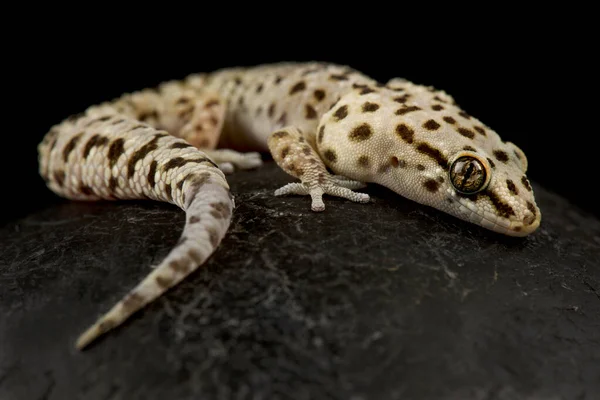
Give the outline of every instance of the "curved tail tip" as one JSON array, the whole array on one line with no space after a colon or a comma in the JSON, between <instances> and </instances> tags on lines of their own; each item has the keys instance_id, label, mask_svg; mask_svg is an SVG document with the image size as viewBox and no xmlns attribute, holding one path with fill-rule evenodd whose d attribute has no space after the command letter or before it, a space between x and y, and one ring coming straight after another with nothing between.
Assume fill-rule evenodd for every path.
<instances>
[{"instance_id":1,"label":"curved tail tip","mask_svg":"<svg viewBox=\"0 0 600 400\"><path fill-rule=\"evenodd\" d=\"M98 335L97 331L96 331L95 327L91 327L81 335L79 337L76 342L75 347L79 350L84 350Z\"/></svg>"},{"instance_id":2,"label":"curved tail tip","mask_svg":"<svg viewBox=\"0 0 600 400\"><path fill-rule=\"evenodd\" d=\"M110 320L106 320L100 323L96 323L87 329L84 333L80 335L75 344L75 346L78 350L82 350L86 348L86 347L100 336L112 328L115 325Z\"/></svg>"}]
</instances>

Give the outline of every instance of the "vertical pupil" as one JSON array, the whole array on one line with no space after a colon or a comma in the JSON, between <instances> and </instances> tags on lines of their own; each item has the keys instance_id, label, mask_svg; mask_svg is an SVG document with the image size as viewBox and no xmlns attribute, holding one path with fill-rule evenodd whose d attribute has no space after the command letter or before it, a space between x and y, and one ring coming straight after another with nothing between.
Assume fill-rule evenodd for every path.
<instances>
[{"instance_id":1,"label":"vertical pupil","mask_svg":"<svg viewBox=\"0 0 600 400\"><path fill-rule=\"evenodd\" d=\"M473 172L474 167L472 162L469 162L468 165L467 170L464 175L464 177L461 183L461 190L463 190L465 185Z\"/></svg>"}]
</instances>

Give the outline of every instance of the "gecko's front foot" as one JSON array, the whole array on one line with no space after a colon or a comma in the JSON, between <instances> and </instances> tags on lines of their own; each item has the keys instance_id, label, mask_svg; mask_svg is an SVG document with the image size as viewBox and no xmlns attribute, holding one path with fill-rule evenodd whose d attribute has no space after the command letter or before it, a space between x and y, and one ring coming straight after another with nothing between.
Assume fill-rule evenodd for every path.
<instances>
[{"instance_id":1,"label":"gecko's front foot","mask_svg":"<svg viewBox=\"0 0 600 400\"><path fill-rule=\"evenodd\" d=\"M352 201L362 203L367 203L371 200L368 194L355 192L352 190L366 186L363 183L345 179L335 179L333 176L320 174L316 181L312 179L302 179L302 183L290 183L276 190L274 195L279 196L292 194L303 195L310 195L312 200L311 209L316 212L325 211L325 205L322 198L323 194L327 194L333 196L345 198Z\"/></svg>"},{"instance_id":2,"label":"gecko's front foot","mask_svg":"<svg viewBox=\"0 0 600 400\"><path fill-rule=\"evenodd\" d=\"M300 179L301 182L291 183L284 186L275 191L276 196L292 194L303 195L310 195L312 200L311 210L316 211L324 211L325 206L322 198L323 194L345 198L354 202L365 203L369 202L370 198L368 194L354 192L353 189L365 187L364 183L351 180L342 176L329 174L320 158L314 150L307 142L300 131L296 128L289 127L272 134L268 142L269 148L274 159L285 172Z\"/></svg>"}]
</instances>

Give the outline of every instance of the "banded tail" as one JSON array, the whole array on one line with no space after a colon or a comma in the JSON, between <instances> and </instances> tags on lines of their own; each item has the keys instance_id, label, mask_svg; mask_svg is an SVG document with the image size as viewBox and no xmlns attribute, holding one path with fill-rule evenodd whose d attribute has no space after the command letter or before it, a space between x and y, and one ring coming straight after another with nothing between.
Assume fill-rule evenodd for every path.
<instances>
[{"instance_id":1,"label":"banded tail","mask_svg":"<svg viewBox=\"0 0 600 400\"><path fill-rule=\"evenodd\" d=\"M179 242L159 265L109 311L103 315L77 339L76 347L81 350L100 336L123 323L133 314L177 284L204 263L213 253L228 230L234 205L224 174L208 156L181 138L177 138L131 118L111 112L94 116L88 115L64 121L50 130L38 147L40 173L51 190L65 198L84 201L130 199L148 199L167 202L177 205L186 212L186 223Z\"/></svg>"}]
</instances>

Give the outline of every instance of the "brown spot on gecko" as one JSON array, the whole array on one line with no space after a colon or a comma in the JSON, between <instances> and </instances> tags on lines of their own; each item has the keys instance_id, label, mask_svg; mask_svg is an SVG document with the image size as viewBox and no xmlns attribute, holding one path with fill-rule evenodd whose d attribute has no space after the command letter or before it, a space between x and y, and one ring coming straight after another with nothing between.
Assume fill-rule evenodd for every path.
<instances>
[{"instance_id":1,"label":"brown spot on gecko","mask_svg":"<svg viewBox=\"0 0 600 400\"><path fill-rule=\"evenodd\" d=\"M406 107L406 106L404 107L399 109L394 113L397 115L404 115L411 112L421 110L421 108L417 106L410 106Z\"/></svg>"},{"instance_id":2,"label":"brown spot on gecko","mask_svg":"<svg viewBox=\"0 0 600 400\"><path fill-rule=\"evenodd\" d=\"M141 121L145 121L151 118L155 120L159 119L158 118L158 113L154 110L152 111L146 112L139 114L137 119L138 119Z\"/></svg>"},{"instance_id":3,"label":"brown spot on gecko","mask_svg":"<svg viewBox=\"0 0 600 400\"><path fill-rule=\"evenodd\" d=\"M173 283L173 279L170 277L157 275L155 279L156 282L159 287L163 289L169 288Z\"/></svg>"},{"instance_id":4,"label":"brown spot on gecko","mask_svg":"<svg viewBox=\"0 0 600 400\"><path fill-rule=\"evenodd\" d=\"M123 138L119 138L112 142L109 148L108 156L110 169L111 168L117 163L117 162L119 158L124 152L124 140Z\"/></svg>"},{"instance_id":5,"label":"brown spot on gecko","mask_svg":"<svg viewBox=\"0 0 600 400\"><path fill-rule=\"evenodd\" d=\"M168 148L173 149L179 149L191 147L195 147L194 146L188 143L182 142L178 142L173 144Z\"/></svg>"},{"instance_id":6,"label":"brown spot on gecko","mask_svg":"<svg viewBox=\"0 0 600 400\"><path fill-rule=\"evenodd\" d=\"M174 260L169 263L169 268L170 268L176 273L180 273L184 274L188 272L189 270L189 265L183 260Z\"/></svg>"},{"instance_id":7,"label":"brown spot on gecko","mask_svg":"<svg viewBox=\"0 0 600 400\"><path fill-rule=\"evenodd\" d=\"M103 334L114 328L116 324L114 320L112 319L105 319L105 320L99 323L98 328L99 333Z\"/></svg>"},{"instance_id":8,"label":"brown spot on gecko","mask_svg":"<svg viewBox=\"0 0 600 400\"><path fill-rule=\"evenodd\" d=\"M155 181L155 177L157 166L157 161L155 160L153 160L150 166L149 172L147 177L148 183L151 187L154 187L156 182Z\"/></svg>"},{"instance_id":9,"label":"brown spot on gecko","mask_svg":"<svg viewBox=\"0 0 600 400\"><path fill-rule=\"evenodd\" d=\"M144 301L144 297L135 292L132 292L126 296L123 301L122 306L125 312L129 312L137 309L143 305Z\"/></svg>"},{"instance_id":10,"label":"brown spot on gecko","mask_svg":"<svg viewBox=\"0 0 600 400\"><path fill-rule=\"evenodd\" d=\"M441 105L437 104L430 107L435 111L439 111L444 110L444 107Z\"/></svg>"},{"instance_id":11,"label":"brown spot on gecko","mask_svg":"<svg viewBox=\"0 0 600 400\"><path fill-rule=\"evenodd\" d=\"M84 158L87 158L92 148L98 146L103 146L107 144L109 140L107 137L102 136L98 134L95 134L89 139L84 148L83 155Z\"/></svg>"},{"instance_id":12,"label":"brown spot on gecko","mask_svg":"<svg viewBox=\"0 0 600 400\"><path fill-rule=\"evenodd\" d=\"M274 82L275 85L277 85L281 82L283 78L280 76L276 76Z\"/></svg>"},{"instance_id":13,"label":"brown spot on gecko","mask_svg":"<svg viewBox=\"0 0 600 400\"><path fill-rule=\"evenodd\" d=\"M194 107L189 107L185 109L178 112L178 118L183 121L188 121L191 117L193 113L194 109ZM138 129L136 128L144 127L143 125L139 125L133 128L134 129Z\"/></svg>"},{"instance_id":14,"label":"brown spot on gecko","mask_svg":"<svg viewBox=\"0 0 600 400\"><path fill-rule=\"evenodd\" d=\"M456 122L457 121L453 118L449 116L444 116L443 119L446 123L451 124L455 124Z\"/></svg>"},{"instance_id":15,"label":"brown spot on gecko","mask_svg":"<svg viewBox=\"0 0 600 400\"><path fill-rule=\"evenodd\" d=\"M368 167L370 163L369 157L366 155L361 155L357 160L357 164L362 167Z\"/></svg>"},{"instance_id":16,"label":"brown spot on gecko","mask_svg":"<svg viewBox=\"0 0 600 400\"><path fill-rule=\"evenodd\" d=\"M293 86L292 87L289 92L290 95L297 93L306 89L306 84L304 81L300 81Z\"/></svg>"},{"instance_id":17,"label":"brown spot on gecko","mask_svg":"<svg viewBox=\"0 0 600 400\"><path fill-rule=\"evenodd\" d=\"M348 77L344 75L340 74L331 74L330 77L331 80L340 81L344 81L348 80Z\"/></svg>"},{"instance_id":18,"label":"brown spot on gecko","mask_svg":"<svg viewBox=\"0 0 600 400\"><path fill-rule=\"evenodd\" d=\"M363 141L367 140L372 136L373 132L369 124L365 123L362 124L356 127L350 132L348 136L349 140L354 141Z\"/></svg>"},{"instance_id":19,"label":"brown spot on gecko","mask_svg":"<svg viewBox=\"0 0 600 400\"><path fill-rule=\"evenodd\" d=\"M190 224L195 224L200 222L201 220L199 216L194 216L196 215L192 216L191 216L188 222Z\"/></svg>"},{"instance_id":20,"label":"brown spot on gecko","mask_svg":"<svg viewBox=\"0 0 600 400\"><path fill-rule=\"evenodd\" d=\"M118 180L116 177L112 176L111 176L109 180L109 188L110 192L114 192L118 185Z\"/></svg>"},{"instance_id":21,"label":"brown spot on gecko","mask_svg":"<svg viewBox=\"0 0 600 400\"><path fill-rule=\"evenodd\" d=\"M457 127L457 132L466 137L470 139L472 139L476 136L475 135L472 131L468 129L463 127L459 127L458 129Z\"/></svg>"},{"instance_id":22,"label":"brown spot on gecko","mask_svg":"<svg viewBox=\"0 0 600 400\"><path fill-rule=\"evenodd\" d=\"M60 170L54 172L54 179L59 186L63 186L65 177L65 171L61 170Z\"/></svg>"},{"instance_id":23,"label":"brown spot on gecko","mask_svg":"<svg viewBox=\"0 0 600 400\"><path fill-rule=\"evenodd\" d=\"M324 133L325 126L323 125L322 125L319 130L317 139L319 144L322 143L324 136L325 131Z\"/></svg>"},{"instance_id":24,"label":"brown spot on gecko","mask_svg":"<svg viewBox=\"0 0 600 400\"><path fill-rule=\"evenodd\" d=\"M493 191L489 190L483 195L486 195L492 203L500 216L507 218L515 215L514 211L511 206L503 202Z\"/></svg>"},{"instance_id":25,"label":"brown spot on gecko","mask_svg":"<svg viewBox=\"0 0 600 400\"><path fill-rule=\"evenodd\" d=\"M410 144L413 143L414 131L409 127L405 124L399 124L396 128L396 133L406 142Z\"/></svg>"},{"instance_id":26,"label":"brown spot on gecko","mask_svg":"<svg viewBox=\"0 0 600 400\"><path fill-rule=\"evenodd\" d=\"M275 110L275 104L273 103L272 102L269 106L267 113L270 118L272 118L274 114Z\"/></svg>"},{"instance_id":27,"label":"brown spot on gecko","mask_svg":"<svg viewBox=\"0 0 600 400\"><path fill-rule=\"evenodd\" d=\"M280 153L280 158L283 159L289 154L290 148L291 147L287 146L283 148Z\"/></svg>"},{"instance_id":28,"label":"brown spot on gecko","mask_svg":"<svg viewBox=\"0 0 600 400\"><path fill-rule=\"evenodd\" d=\"M164 171L167 171L173 168L181 167L182 166L186 164L191 162L195 163L208 162L217 168L219 167L207 158L205 157L201 157L193 159L185 159L181 157L175 157L167 162L164 167Z\"/></svg>"},{"instance_id":29,"label":"brown spot on gecko","mask_svg":"<svg viewBox=\"0 0 600 400\"><path fill-rule=\"evenodd\" d=\"M433 97L433 99L439 102L443 103L447 103L447 101L443 100L443 99L436 95L436 96Z\"/></svg>"},{"instance_id":30,"label":"brown spot on gecko","mask_svg":"<svg viewBox=\"0 0 600 400\"><path fill-rule=\"evenodd\" d=\"M222 202L217 202L219 203L213 203L209 205L212 207L211 214L214 218L219 219L225 219L229 217L230 215L230 211L229 207L226 203Z\"/></svg>"},{"instance_id":31,"label":"brown spot on gecko","mask_svg":"<svg viewBox=\"0 0 600 400\"><path fill-rule=\"evenodd\" d=\"M361 90L359 93L361 95L363 95L375 92L375 90L371 88L367 87L366 87L362 89Z\"/></svg>"},{"instance_id":32,"label":"brown spot on gecko","mask_svg":"<svg viewBox=\"0 0 600 400\"><path fill-rule=\"evenodd\" d=\"M410 96L409 94L405 94L405 95L397 97L394 98L393 101L399 103L403 104L407 101Z\"/></svg>"},{"instance_id":33,"label":"brown spot on gecko","mask_svg":"<svg viewBox=\"0 0 600 400\"><path fill-rule=\"evenodd\" d=\"M118 119L120 120L116 120L111 123L111 125L117 125L121 123L125 122L125 119Z\"/></svg>"},{"instance_id":34,"label":"brown spot on gecko","mask_svg":"<svg viewBox=\"0 0 600 400\"><path fill-rule=\"evenodd\" d=\"M438 182L440 183L444 183L445 181L445 180L442 176L438 176L437 179Z\"/></svg>"},{"instance_id":35,"label":"brown spot on gecko","mask_svg":"<svg viewBox=\"0 0 600 400\"><path fill-rule=\"evenodd\" d=\"M164 190L167 197L168 201L172 201L173 200L172 195L172 188L170 184L165 184L165 186Z\"/></svg>"},{"instance_id":36,"label":"brown spot on gecko","mask_svg":"<svg viewBox=\"0 0 600 400\"><path fill-rule=\"evenodd\" d=\"M430 157L436 161L442 168L447 169L448 167L448 162L445 156L437 149L433 147L426 143L419 143L416 150Z\"/></svg>"},{"instance_id":37,"label":"brown spot on gecko","mask_svg":"<svg viewBox=\"0 0 600 400\"><path fill-rule=\"evenodd\" d=\"M417 167L418 170L420 171L424 171L426 169L422 164L418 164Z\"/></svg>"},{"instance_id":38,"label":"brown spot on gecko","mask_svg":"<svg viewBox=\"0 0 600 400\"><path fill-rule=\"evenodd\" d=\"M440 126L440 124L435 121L436 120L431 119L427 121L422 125L423 127L424 128L428 130L433 131L437 130Z\"/></svg>"},{"instance_id":39,"label":"brown spot on gecko","mask_svg":"<svg viewBox=\"0 0 600 400\"><path fill-rule=\"evenodd\" d=\"M432 179L427 179L423 184L424 187L430 192L434 193L438 191L439 189L439 184L436 180Z\"/></svg>"},{"instance_id":40,"label":"brown spot on gecko","mask_svg":"<svg viewBox=\"0 0 600 400\"><path fill-rule=\"evenodd\" d=\"M289 135L289 133L285 131L278 131L272 134L273 139L274 138L280 139Z\"/></svg>"},{"instance_id":41,"label":"brown spot on gecko","mask_svg":"<svg viewBox=\"0 0 600 400\"><path fill-rule=\"evenodd\" d=\"M219 239L218 234L214 227L210 226L207 229L207 231L209 235L209 239L214 249L215 248L216 248L219 242Z\"/></svg>"},{"instance_id":42,"label":"brown spot on gecko","mask_svg":"<svg viewBox=\"0 0 600 400\"><path fill-rule=\"evenodd\" d=\"M511 193L515 194L513 195L518 195L518 190L516 186L512 180L508 179L507 180L507 187Z\"/></svg>"},{"instance_id":43,"label":"brown spot on gecko","mask_svg":"<svg viewBox=\"0 0 600 400\"><path fill-rule=\"evenodd\" d=\"M535 216L537 215L537 212L535 206L529 201L527 201L527 207L530 212Z\"/></svg>"},{"instance_id":44,"label":"brown spot on gecko","mask_svg":"<svg viewBox=\"0 0 600 400\"><path fill-rule=\"evenodd\" d=\"M311 155L311 148L308 146L304 146L302 150L305 155L307 156Z\"/></svg>"},{"instance_id":45,"label":"brown spot on gecko","mask_svg":"<svg viewBox=\"0 0 600 400\"><path fill-rule=\"evenodd\" d=\"M325 98L326 94L324 90L320 89L318 89L314 91L313 94L316 100L320 102L321 101Z\"/></svg>"},{"instance_id":46,"label":"brown spot on gecko","mask_svg":"<svg viewBox=\"0 0 600 400\"><path fill-rule=\"evenodd\" d=\"M364 102L362 106L362 112L364 113L369 112L373 112L379 109L380 107L378 104L370 102Z\"/></svg>"},{"instance_id":47,"label":"brown spot on gecko","mask_svg":"<svg viewBox=\"0 0 600 400\"><path fill-rule=\"evenodd\" d=\"M256 89L256 93L259 94L262 92L263 88L263 84L261 83L257 85Z\"/></svg>"},{"instance_id":48,"label":"brown spot on gecko","mask_svg":"<svg viewBox=\"0 0 600 400\"><path fill-rule=\"evenodd\" d=\"M200 252L198 250L194 249L190 249L188 253L188 257L193 260L193 262L197 264L198 265L202 263L204 259L204 258Z\"/></svg>"},{"instance_id":49,"label":"brown spot on gecko","mask_svg":"<svg viewBox=\"0 0 600 400\"><path fill-rule=\"evenodd\" d=\"M308 119L316 119L317 115L317 113L313 106L309 104L306 104L305 107L305 118Z\"/></svg>"},{"instance_id":50,"label":"brown spot on gecko","mask_svg":"<svg viewBox=\"0 0 600 400\"><path fill-rule=\"evenodd\" d=\"M470 119L471 117L470 115L463 111L461 111L457 113L462 117L466 119Z\"/></svg>"},{"instance_id":51,"label":"brown spot on gecko","mask_svg":"<svg viewBox=\"0 0 600 400\"><path fill-rule=\"evenodd\" d=\"M531 192L532 190L532 188L526 176L523 176L521 179L521 181L523 185L527 190Z\"/></svg>"},{"instance_id":52,"label":"brown spot on gecko","mask_svg":"<svg viewBox=\"0 0 600 400\"><path fill-rule=\"evenodd\" d=\"M496 167L494 162L488 157L487 160L489 163L491 167L495 169Z\"/></svg>"},{"instance_id":53,"label":"brown spot on gecko","mask_svg":"<svg viewBox=\"0 0 600 400\"><path fill-rule=\"evenodd\" d=\"M94 192L92 188L86 185L82 185L79 187L79 191L85 195L89 196L94 195Z\"/></svg>"},{"instance_id":54,"label":"brown spot on gecko","mask_svg":"<svg viewBox=\"0 0 600 400\"><path fill-rule=\"evenodd\" d=\"M501 150L494 150L493 153L496 159L504 163L507 163L509 159L507 153Z\"/></svg>"},{"instance_id":55,"label":"brown spot on gecko","mask_svg":"<svg viewBox=\"0 0 600 400\"><path fill-rule=\"evenodd\" d=\"M128 180L132 178L135 172L135 167L136 163L146 157L150 152L154 151L158 147L157 142L161 136L155 135L153 139L143 146L137 151L132 155L128 162L127 168L127 172Z\"/></svg>"},{"instance_id":56,"label":"brown spot on gecko","mask_svg":"<svg viewBox=\"0 0 600 400\"><path fill-rule=\"evenodd\" d=\"M319 173L318 176L318 183L320 184L324 184L325 182L325 177L323 173Z\"/></svg>"},{"instance_id":57,"label":"brown spot on gecko","mask_svg":"<svg viewBox=\"0 0 600 400\"><path fill-rule=\"evenodd\" d=\"M217 99L213 99L209 101L205 104L205 107L210 108L215 107L213 106L218 106L220 103L221 102Z\"/></svg>"},{"instance_id":58,"label":"brown spot on gecko","mask_svg":"<svg viewBox=\"0 0 600 400\"><path fill-rule=\"evenodd\" d=\"M394 156L390 158L390 163L393 167L398 168L396 167L405 168L406 166L406 161L398 159L396 156Z\"/></svg>"},{"instance_id":59,"label":"brown spot on gecko","mask_svg":"<svg viewBox=\"0 0 600 400\"><path fill-rule=\"evenodd\" d=\"M465 146L464 145L463 150L468 151L476 152L476 149L470 146Z\"/></svg>"},{"instance_id":60,"label":"brown spot on gecko","mask_svg":"<svg viewBox=\"0 0 600 400\"><path fill-rule=\"evenodd\" d=\"M335 152L331 149L326 149L323 154L324 158L333 163L335 163L337 160L337 156Z\"/></svg>"},{"instance_id":61,"label":"brown spot on gecko","mask_svg":"<svg viewBox=\"0 0 600 400\"><path fill-rule=\"evenodd\" d=\"M348 107L347 105L343 105L336 110L333 115L336 119L338 121L339 121L345 118L348 114Z\"/></svg>"},{"instance_id":62,"label":"brown spot on gecko","mask_svg":"<svg viewBox=\"0 0 600 400\"><path fill-rule=\"evenodd\" d=\"M474 126L474 128L477 132L483 136L486 136L486 132L485 131L482 127L476 126Z\"/></svg>"},{"instance_id":63,"label":"brown spot on gecko","mask_svg":"<svg viewBox=\"0 0 600 400\"><path fill-rule=\"evenodd\" d=\"M285 112L284 111L278 120L277 123L283 126L287 125L287 113Z\"/></svg>"},{"instance_id":64,"label":"brown spot on gecko","mask_svg":"<svg viewBox=\"0 0 600 400\"><path fill-rule=\"evenodd\" d=\"M83 134L83 132L81 132L72 137L70 141L68 142L63 151L63 161L66 163L70 154L73 150L77 144Z\"/></svg>"}]
</instances>

